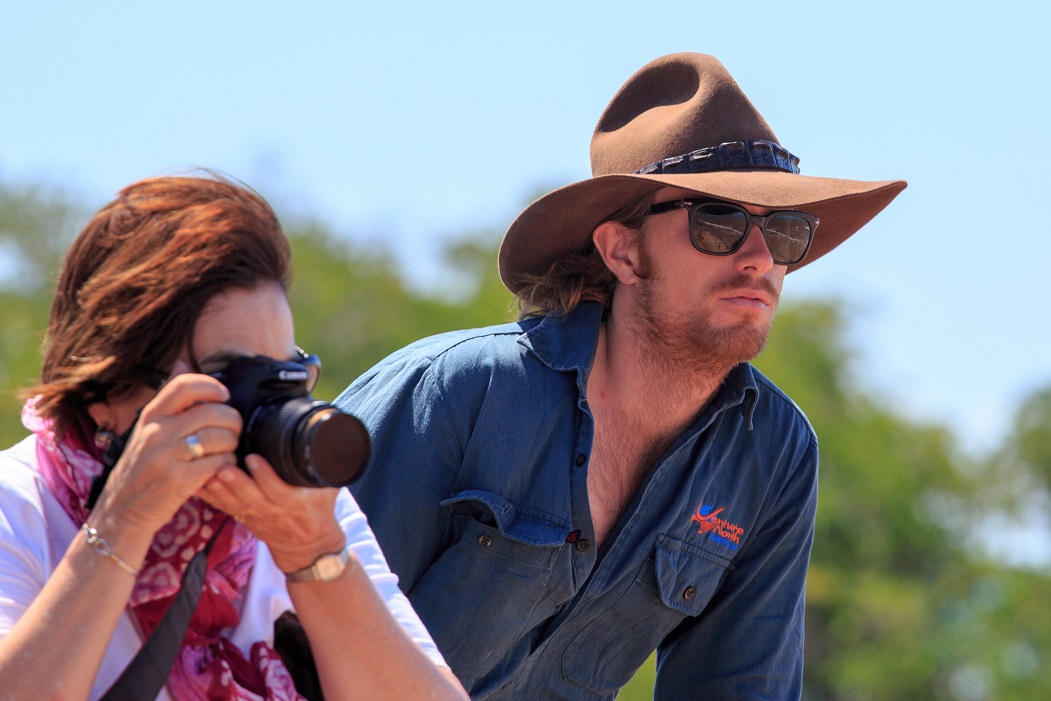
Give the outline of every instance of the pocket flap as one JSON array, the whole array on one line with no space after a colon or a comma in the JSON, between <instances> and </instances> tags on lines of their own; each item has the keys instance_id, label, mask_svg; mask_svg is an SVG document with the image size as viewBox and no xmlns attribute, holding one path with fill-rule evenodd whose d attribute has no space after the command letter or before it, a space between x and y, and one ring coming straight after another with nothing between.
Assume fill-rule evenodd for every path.
<instances>
[{"instance_id":1,"label":"pocket flap","mask_svg":"<svg viewBox=\"0 0 1051 701\"><path fill-rule=\"evenodd\" d=\"M661 597L666 605L689 615L700 615L733 565L730 560L662 534L658 536L656 548L656 574Z\"/></svg>"},{"instance_id":2,"label":"pocket flap","mask_svg":"<svg viewBox=\"0 0 1051 701\"><path fill-rule=\"evenodd\" d=\"M472 489L462 491L441 502L441 506L451 507L472 502L483 504L492 515L497 527L503 535L513 540L530 545L539 546L562 546L571 530L567 524L558 523L554 517L518 506L497 494L482 490Z\"/></svg>"}]
</instances>

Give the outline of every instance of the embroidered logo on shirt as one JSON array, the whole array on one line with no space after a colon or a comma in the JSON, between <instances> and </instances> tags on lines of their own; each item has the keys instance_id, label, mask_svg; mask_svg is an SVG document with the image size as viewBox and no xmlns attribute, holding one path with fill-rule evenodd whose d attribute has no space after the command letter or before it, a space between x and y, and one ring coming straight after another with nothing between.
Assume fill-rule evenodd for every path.
<instances>
[{"instance_id":1,"label":"embroidered logo on shirt","mask_svg":"<svg viewBox=\"0 0 1051 701\"><path fill-rule=\"evenodd\" d=\"M713 505L701 504L696 513L691 516L691 523L695 522L699 524L698 534L705 535L712 541L723 545L735 551L739 549L740 541L744 534L743 528L718 516L724 510L724 506L716 509Z\"/></svg>"}]
</instances>

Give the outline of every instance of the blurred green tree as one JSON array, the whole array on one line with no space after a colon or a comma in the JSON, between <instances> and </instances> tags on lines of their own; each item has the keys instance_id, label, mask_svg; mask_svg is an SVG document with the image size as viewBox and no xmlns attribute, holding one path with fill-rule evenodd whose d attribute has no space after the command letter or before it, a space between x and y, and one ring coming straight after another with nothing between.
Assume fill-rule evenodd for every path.
<instances>
[{"instance_id":1,"label":"blurred green tree","mask_svg":"<svg viewBox=\"0 0 1051 701\"><path fill-rule=\"evenodd\" d=\"M0 445L9 446L25 434L19 419L21 403L14 396L18 389L31 385L38 380L40 363L39 349L48 320L56 272L63 253L73 239L73 225L80 207L65 193L40 187L14 187L0 184L0 313L0 412Z\"/></svg>"},{"instance_id":2,"label":"blurred green tree","mask_svg":"<svg viewBox=\"0 0 1051 701\"><path fill-rule=\"evenodd\" d=\"M390 353L424 336L467 326L497 323L509 319L511 295L499 283L492 246L497 234L483 232L455 241L446 249L444 261L448 275L460 281L455 296L413 290L400 275L395 261L389 252L335 239L324 227L316 223L291 224L287 229L292 245L295 270L290 296L295 315L297 343L322 357L323 371L317 395L330 400L362 372Z\"/></svg>"},{"instance_id":3,"label":"blurred green tree","mask_svg":"<svg viewBox=\"0 0 1051 701\"><path fill-rule=\"evenodd\" d=\"M992 460L989 468L992 472L988 478L1005 488L1003 494L1017 509L1025 508L1033 497L1046 497L1051 491L1051 384L1033 392L1026 397L1016 411L1011 424L1008 439Z\"/></svg>"}]
</instances>

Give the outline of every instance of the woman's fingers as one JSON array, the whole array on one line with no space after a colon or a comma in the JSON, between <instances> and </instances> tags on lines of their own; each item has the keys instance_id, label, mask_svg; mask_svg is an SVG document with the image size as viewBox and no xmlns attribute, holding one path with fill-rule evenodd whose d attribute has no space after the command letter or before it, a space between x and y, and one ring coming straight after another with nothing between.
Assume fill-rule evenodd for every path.
<instances>
[{"instance_id":1,"label":"woman's fingers","mask_svg":"<svg viewBox=\"0 0 1051 701\"><path fill-rule=\"evenodd\" d=\"M224 403L229 397L228 389L212 377L186 372L178 364L171 378L142 410L122 456L109 480L100 503L143 527L159 528L220 469L236 464L235 452L238 445L242 422L240 413Z\"/></svg>"},{"instance_id":2,"label":"woman's fingers","mask_svg":"<svg viewBox=\"0 0 1051 701\"><path fill-rule=\"evenodd\" d=\"M112 492L110 504L138 523L147 523L156 529L165 524L186 499L196 495L239 520L269 546L281 568L307 566L319 555L341 548L344 537L333 514L337 490L293 487L287 484L261 455L250 455L245 459L250 474L238 468L236 457L243 421L239 413L225 403L230 393L217 379L187 371L178 365L167 383L143 409L129 443L107 490Z\"/></svg>"},{"instance_id":3,"label":"woman's fingers","mask_svg":"<svg viewBox=\"0 0 1051 701\"><path fill-rule=\"evenodd\" d=\"M220 465L232 460L238 445L243 421L239 413L224 403L229 397L227 389L213 377L197 374L179 374L174 376L142 411L140 424L153 430L157 441L170 443L172 457L182 462L197 462L208 456L219 455L224 458ZM204 464L195 467L204 468Z\"/></svg>"},{"instance_id":4,"label":"woman's fingers","mask_svg":"<svg viewBox=\"0 0 1051 701\"><path fill-rule=\"evenodd\" d=\"M253 453L245 460L252 474L231 468L222 468L197 494L213 506L231 515L267 544L280 568L287 572L310 565L321 554L338 551L342 546L344 536L334 516L334 503L339 490L293 487L284 482L265 459Z\"/></svg>"},{"instance_id":5,"label":"woman's fingers","mask_svg":"<svg viewBox=\"0 0 1051 701\"><path fill-rule=\"evenodd\" d=\"M291 514L304 509L304 495L300 488L292 487L283 482L264 459L257 455L249 455L246 462L252 469L251 475L239 468L227 468L219 470L205 485L200 496L227 513L244 521L243 514L263 515L268 518L283 521Z\"/></svg>"},{"instance_id":6,"label":"woman's fingers","mask_svg":"<svg viewBox=\"0 0 1051 701\"><path fill-rule=\"evenodd\" d=\"M180 438L183 448L181 457L185 461L194 461L210 455L223 454L228 454L232 457L236 451L239 443L239 436L237 431L226 426L206 425L198 429L190 431Z\"/></svg>"},{"instance_id":7,"label":"woman's fingers","mask_svg":"<svg viewBox=\"0 0 1051 701\"><path fill-rule=\"evenodd\" d=\"M209 376L191 373L174 376L159 390L157 395L143 408L142 415L150 418L170 416L177 416L201 405L213 404L224 405L229 398L229 390L218 380Z\"/></svg>"}]
</instances>

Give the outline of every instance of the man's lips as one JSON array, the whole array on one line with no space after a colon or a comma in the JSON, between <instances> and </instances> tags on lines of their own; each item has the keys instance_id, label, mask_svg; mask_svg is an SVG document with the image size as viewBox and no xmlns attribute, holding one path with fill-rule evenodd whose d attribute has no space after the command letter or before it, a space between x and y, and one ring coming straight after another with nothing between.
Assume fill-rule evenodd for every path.
<instances>
[{"instance_id":1,"label":"man's lips","mask_svg":"<svg viewBox=\"0 0 1051 701\"><path fill-rule=\"evenodd\" d=\"M738 288L726 292L720 295L721 299L732 303L761 309L769 307L773 305L773 296L763 290L752 288Z\"/></svg>"}]
</instances>

